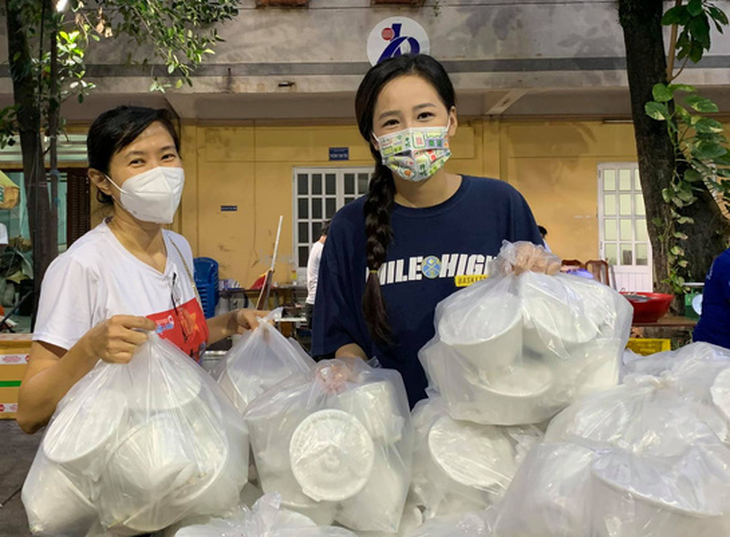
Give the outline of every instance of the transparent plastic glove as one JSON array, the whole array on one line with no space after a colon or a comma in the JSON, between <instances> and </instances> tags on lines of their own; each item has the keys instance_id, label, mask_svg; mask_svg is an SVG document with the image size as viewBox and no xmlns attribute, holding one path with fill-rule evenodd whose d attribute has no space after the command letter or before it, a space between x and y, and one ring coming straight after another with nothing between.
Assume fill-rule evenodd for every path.
<instances>
[{"instance_id":1,"label":"transparent plastic glove","mask_svg":"<svg viewBox=\"0 0 730 537\"><path fill-rule=\"evenodd\" d=\"M515 273L517 275L530 271L552 275L556 274L560 271L561 261L558 257L546 251L544 247L534 245L533 243L522 241L514 243L509 243L505 240L499 255L499 267L501 272L505 274Z\"/></svg>"},{"instance_id":2,"label":"transparent plastic glove","mask_svg":"<svg viewBox=\"0 0 730 537\"><path fill-rule=\"evenodd\" d=\"M362 360L357 358L345 357L341 357L321 365L317 369L315 375L317 380L326 393L336 394L341 393L347 388L347 384L356 382L362 368Z\"/></svg>"}]
</instances>

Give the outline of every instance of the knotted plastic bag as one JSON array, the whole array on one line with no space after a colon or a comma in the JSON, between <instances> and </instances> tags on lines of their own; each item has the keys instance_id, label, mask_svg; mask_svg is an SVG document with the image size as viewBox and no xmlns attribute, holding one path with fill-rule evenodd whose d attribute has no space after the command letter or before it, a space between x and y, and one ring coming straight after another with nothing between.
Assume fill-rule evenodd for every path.
<instances>
[{"instance_id":1,"label":"knotted plastic bag","mask_svg":"<svg viewBox=\"0 0 730 537\"><path fill-rule=\"evenodd\" d=\"M545 422L581 395L617 385L623 349L628 341L633 308L621 295L601 283L570 275L516 271L518 253L528 250L520 244L505 243L497 260L501 269L494 275L448 297L437 306L435 317L436 335L418 354L429 379L430 393L441 393L452 417L484 424L505 425L534 424Z\"/></svg>"},{"instance_id":2,"label":"knotted plastic bag","mask_svg":"<svg viewBox=\"0 0 730 537\"><path fill-rule=\"evenodd\" d=\"M174 345L152 334L127 365L101 362L72 388L59 404L52 418L24 485L22 497L33 533L41 535L82 535L97 522L116 535L135 535L159 530L187 516L222 513L238 504L239 493L248 478L248 435L235 409L209 375Z\"/></svg>"},{"instance_id":3,"label":"knotted plastic bag","mask_svg":"<svg viewBox=\"0 0 730 537\"><path fill-rule=\"evenodd\" d=\"M292 376L260 396L249 405L244 418L251 434L251 444L261 484L265 492L279 492L286 507L307 515L321 525L336 521L354 530L397 532L410 483L413 449L413 430L405 391L400 374L393 370L373 369L358 359L337 359L321 362L307 374Z\"/></svg>"},{"instance_id":4,"label":"knotted plastic bag","mask_svg":"<svg viewBox=\"0 0 730 537\"><path fill-rule=\"evenodd\" d=\"M255 330L245 333L227 354L221 368L217 368L214 373L220 385L239 411L243 413L250 402L271 387L293 374L304 374L314 366L314 362L296 341L285 338L271 323L281 315L282 309L276 309L261 321Z\"/></svg>"}]
</instances>

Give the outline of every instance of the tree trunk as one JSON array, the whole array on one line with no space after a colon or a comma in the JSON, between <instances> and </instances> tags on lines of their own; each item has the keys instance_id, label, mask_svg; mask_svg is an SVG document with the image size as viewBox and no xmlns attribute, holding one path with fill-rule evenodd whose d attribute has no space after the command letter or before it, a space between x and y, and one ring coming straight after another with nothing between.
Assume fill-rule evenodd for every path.
<instances>
[{"instance_id":1,"label":"tree trunk","mask_svg":"<svg viewBox=\"0 0 730 537\"><path fill-rule=\"evenodd\" d=\"M691 216L696 222L676 228L689 236L688 241L679 241L673 237L664 240L660 237L672 219L670 206L663 199L662 190L668 187L673 176L676 164L675 147L664 122L654 120L645 114L645 104L653 99L652 88L656 83L667 83L667 68L661 20L664 6L662 0L619 0L619 17L623 29L634 127L642 189L646 207L649 233L653 252L655 289L664 292L671 292L670 286L665 283L671 268L668 261L668 253L674 245L680 245L685 251L689 266L688 271L690 279L703 281L713 259L726 248L726 242L730 229L730 223L723 216L711 193L702 184L701 191L696 193L698 200L691 206L679 211L683 216ZM655 225L654 220L663 222L661 226Z\"/></svg>"},{"instance_id":2,"label":"tree trunk","mask_svg":"<svg viewBox=\"0 0 730 537\"><path fill-rule=\"evenodd\" d=\"M7 27L8 33L8 53L11 77L13 82L14 100L17 110L17 119L21 145L31 240L33 247L33 266L35 291L34 318L40 293L40 284L47 268L53 258L51 244L55 244L57 231L49 226L50 203L43 158L43 150L41 134L41 115L38 99L38 89L33 74L30 47L26 31L29 22L24 20L21 3L6 0Z\"/></svg>"},{"instance_id":3,"label":"tree trunk","mask_svg":"<svg viewBox=\"0 0 730 537\"><path fill-rule=\"evenodd\" d=\"M665 125L648 117L644 109L646 103L653 99L652 88L657 83L666 82L666 60L661 21L663 10L663 0L619 0L619 18L623 28L632 111L642 189L646 207L648 228L653 253L655 289L669 292L669 286L662 282L669 277L668 253L670 245L660 239L661 229L655 224L654 220L670 221L670 209L663 199L661 191L670 184L675 166L675 151Z\"/></svg>"},{"instance_id":4,"label":"tree trunk","mask_svg":"<svg viewBox=\"0 0 730 537\"><path fill-rule=\"evenodd\" d=\"M58 47L58 31L60 24L60 18L54 14L51 18L53 28L51 32L49 43L50 49L50 89L48 115L48 129L50 165L51 197L49 229L57 229L56 233L51 244L49 244L51 258L55 258L58 253L58 228L59 187L58 154L58 135L60 120L60 105L61 99L59 85ZM54 13L53 2L47 0L50 13Z\"/></svg>"},{"instance_id":5,"label":"tree trunk","mask_svg":"<svg viewBox=\"0 0 730 537\"><path fill-rule=\"evenodd\" d=\"M722 213L711 192L702 184L701 191L695 193L698 199L695 203L683 209L680 214L693 218L695 223L679 226L679 230L683 232L691 238L681 243L686 253L685 257L689 263L688 272L688 281L703 282L715 257L725 250L728 246L728 238L730 234L730 222Z\"/></svg>"}]
</instances>

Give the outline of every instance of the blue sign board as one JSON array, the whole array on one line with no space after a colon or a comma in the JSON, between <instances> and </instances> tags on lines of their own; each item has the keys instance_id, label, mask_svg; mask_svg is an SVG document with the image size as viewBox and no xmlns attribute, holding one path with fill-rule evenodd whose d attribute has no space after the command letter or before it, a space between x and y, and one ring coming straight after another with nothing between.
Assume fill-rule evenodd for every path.
<instances>
[{"instance_id":1,"label":"blue sign board","mask_svg":"<svg viewBox=\"0 0 730 537\"><path fill-rule=\"evenodd\" d=\"M329 161L345 161L349 160L349 147L329 147Z\"/></svg>"}]
</instances>

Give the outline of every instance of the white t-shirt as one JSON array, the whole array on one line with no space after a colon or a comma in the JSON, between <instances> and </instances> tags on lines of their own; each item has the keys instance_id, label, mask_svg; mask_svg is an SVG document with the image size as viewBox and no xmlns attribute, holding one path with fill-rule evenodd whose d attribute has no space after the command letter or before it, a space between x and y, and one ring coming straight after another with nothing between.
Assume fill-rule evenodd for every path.
<instances>
[{"instance_id":1,"label":"white t-shirt","mask_svg":"<svg viewBox=\"0 0 730 537\"><path fill-rule=\"evenodd\" d=\"M6 228L5 224L0 223L0 246L3 245L7 245L9 242L7 227Z\"/></svg>"},{"instance_id":2,"label":"white t-shirt","mask_svg":"<svg viewBox=\"0 0 730 537\"><path fill-rule=\"evenodd\" d=\"M308 296L305 303L314 304L316 295L319 269L324 244L318 241L312 245L309 256L307 266L307 280Z\"/></svg>"},{"instance_id":3,"label":"white t-shirt","mask_svg":"<svg viewBox=\"0 0 730 537\"><path fill-rule=\"evenodd\" d=\"M80 238L64 253L54 260L47 271L43 280L36 327L33 338L68 350L91 328L115 315L130 315L150 317L158 323L158 333L165 338L163 332L188 329L185 338L198 329L189 322L203 322L196 313L198 306L195 292L182 259L173 244L180 250L191 273L193 269L192 250L183 236L163 229L163 235L167 251L167 262L164 274L138 259L121 244L105 222ZM185 316L181 311L187 307Z\"/></svg>"}]
</instances>

